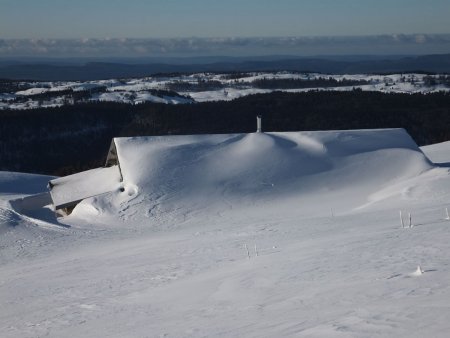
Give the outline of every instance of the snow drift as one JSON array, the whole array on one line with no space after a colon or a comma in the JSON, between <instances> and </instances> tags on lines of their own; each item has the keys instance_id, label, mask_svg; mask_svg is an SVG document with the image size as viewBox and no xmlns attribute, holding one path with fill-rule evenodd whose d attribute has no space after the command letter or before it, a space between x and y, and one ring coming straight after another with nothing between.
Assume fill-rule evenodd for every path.
<instances>
[{"instance_id":1,"label":"snow drift","mask_svg":"<svg viewBox=\"0 0 450 338\"><path fill-rule=\"evenodd\" d=\"M433 167L404 129L385 129L378 130L281 132L240 134L171 136L120 138L114 139L123 180L122 187L108 194L87 200L74 210L74 214L82 216L84 210L93 208L101 214L111 216L118 213L127 219L140 219L147 218L171 220L190 217L195 214L211 217L258 207L260 215L275 212L279 214L293 209L304 214L320 212L324 208L334 208L342 212L356 208L370 201L370 196L382 188L416 176Z\"/></svg>"}]
</instances>

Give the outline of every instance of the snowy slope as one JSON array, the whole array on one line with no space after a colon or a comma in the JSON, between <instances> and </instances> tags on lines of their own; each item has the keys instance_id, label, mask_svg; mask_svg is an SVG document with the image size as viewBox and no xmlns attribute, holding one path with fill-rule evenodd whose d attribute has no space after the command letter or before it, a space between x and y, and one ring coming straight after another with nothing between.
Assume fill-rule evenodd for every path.
<instances>
[{"instance_id":1,"label":"snowy slope","mask_svg":"<svg viewBox=\"0 0 450 338\"><path fill-rule=\"evenodd\" d=\"M4 172L0 171L0 193L3 197L7 195L12 197L28 195L38 193L44 191L47 184L49 180L53 178L52 176L11 172Z\"/></svg>"},{"instance_id":2,"label":"snowy slope","mask_svg":"<svg viewBox=\"0 0 450 338\"><path fill-rule=\"evenodd\" d=\"M116 139L124 181L124 190L82 202L69 217L62 219L52 228L30 222L4 205L1 215L9 230L0 234L0 329L4 337L68 336L75 337L374 337L447 337L449 332L450 268L450 224L444 210L450 198L449 169L432 164L402 129L377 131L346 131L126 138ZM12 187L26 193L27 181L12 173L1 173L0 200L7 201ZM447 143L421 149L444 163L450 162L450 148ZM401 228L398 210L403 212L406 225L408 211L412 214L412 227ZM37 177L33 192L40 191ZM424 274L415 273L419 264Z\"/></svg>"}]
</instances>

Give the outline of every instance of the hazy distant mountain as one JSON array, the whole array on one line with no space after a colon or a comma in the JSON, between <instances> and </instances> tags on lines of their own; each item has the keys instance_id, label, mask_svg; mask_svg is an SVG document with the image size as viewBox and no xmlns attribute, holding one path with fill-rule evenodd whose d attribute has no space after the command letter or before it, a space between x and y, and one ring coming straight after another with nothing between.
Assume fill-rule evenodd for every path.
<instances>
[{"instance_id":1,"label":"hazy distant mountain","mask_svg":"<svg viewBox=\"0 0 450 338\"><path fill-rule=\"evenodd\" d=\"M397 56L330 56L326 57L322 56L310 58L286 56L240 57L221 57L174 58L166 59L160 58L140 59L34 59L0 60L0 78L44 80L54 81L67 80L93 80L113 78L141 77L159 73L188 72L215 72L284 70L293 71L305 71L344 74L402 72L414 71L448 73L450 72L450 54L442 54L438 55L414 56L407 57Z\"/></svg>"}]
</instances>

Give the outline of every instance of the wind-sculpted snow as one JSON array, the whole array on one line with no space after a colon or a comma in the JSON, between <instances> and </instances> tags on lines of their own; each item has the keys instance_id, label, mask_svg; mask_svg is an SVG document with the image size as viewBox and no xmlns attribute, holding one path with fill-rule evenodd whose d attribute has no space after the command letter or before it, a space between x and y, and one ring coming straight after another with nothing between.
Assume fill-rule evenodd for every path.
<instances>
[{"instance_id":1,"label":"wind-sculpted snow","mask_svg":"<svg viewBox=\"0 0 450 338\"><path fill-rule=\"evenodd\" d=\"M16 195L36 194L46 190L45 188L49 180L54 177L49 176L33 174L18 173L10 172L4 172L0 171L0 192L2 195L7 194L15 196Z\"/></svg>"},{"instance_id":2,"label":"wind-sculpted snow","mask_svg":"<svg viewBox=\"0 0 450 338\"><path fill-rule=\"evenodd\" d=\"M114 217L118 210L126 220L132 219L138 222L146 221L150 225L156 221L164 220L170 225L172 218L183 219L200 216L212 218L229 213L233 214L252 209L263 215L273 213L289 213L290 208L304 215L314 215L322 209L338 208L343 211L349 211L367 203L371 195L385 187L418 175L433 167L405 131L401 129L380 130L232 134L226 135L168 136L115 139L123 180L124 192L118 191L83 202L81 208L76 208L73 215L79 215L89 202L106 217Z\"/></svg>"},{"instance_id":3,"label":"wind-sculpted snow","mask_svg":"<svg viewBox=\"0 0 450 338\"><path fill-rule=\"evenodd\" d=\"M450 266L448 262L450 251L448 207L450 199L449 143L424 147L424 152L439 160L439 165L430 162L403 129L373 130L121 138L115 139L123 176L122 189L85 200L76 207L72 215L58 219L54 225L43 222L48 215L29 217L10 208L9 199L45 190L45 179L2 172L0 178L0 293L0 332L2 337L378 337L447 337L450 330Z\"/></svg>"}]
</instances>

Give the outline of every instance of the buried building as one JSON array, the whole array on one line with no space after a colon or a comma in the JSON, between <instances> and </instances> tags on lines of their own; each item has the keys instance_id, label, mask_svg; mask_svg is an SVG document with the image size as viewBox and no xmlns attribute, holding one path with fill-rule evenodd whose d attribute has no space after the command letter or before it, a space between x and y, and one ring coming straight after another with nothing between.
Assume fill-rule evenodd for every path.
<instances>
[{"instance_id":1,"label":"buried building","mask_svg":"<svg viewBox=\"0 0 450 338\"><path fill-rule=\"evenodd\" d=\"M118 189L122 179L118 165L114 165L110 167L98 168L62 177L49 181L48 186L55 210L63 210L65 214L68 214L78 203L87 198L96 196Z\"/></svg>"},{"instance_id":2,"label":"buried building","mask_svg":"<svg viewBox=\"0 0 450 338\"><path fill-rule=\"evenodd\" d=\"M112 212L118 208L126 208L131 199L135 199L133 203L144 203L148 214L155 212L175 212L197 208L223 210L224 208L253 206L259 203L267 203L268 208L275 208L282 201L313 197L318 192L328 191L327 198L347 204L343 208L352 207L366 203L376 190L408 178L414 177L431 168L431 163L404 129L375 129L369 130L279 132L239 134L186 135L172 136L124 137L112 139L104 168L99 168L51 180L48 185L55 210L61 210L63 215L69 213L82 200L97 196L108 196L97 198L112 206ZM354 200L340 196L347 189L357 189Z\"/></svg>"},{"instance_id":3,"label":"buried building","mask_svg":"<svg viewBox=\"0 0 450 338\"><path fill-rule=\"evenodd\" d=\"M117 189L121 189L120 184L123 180L118 159L115 141L117 139L113 139L106 160L105 167L93 169L70 175L54 179L48 182L48 186L53 204L55 210L61 210L63 214L69 214L78 203L87 198L94 197Z\"/></svg>"}]
</instances>

